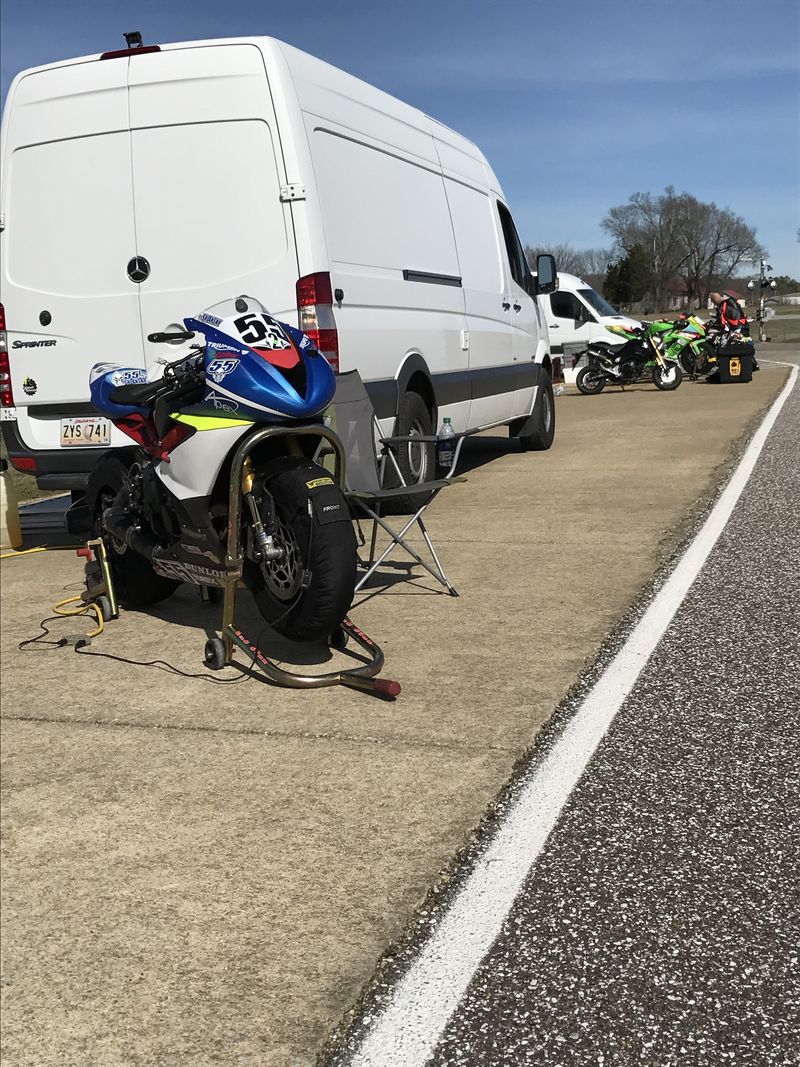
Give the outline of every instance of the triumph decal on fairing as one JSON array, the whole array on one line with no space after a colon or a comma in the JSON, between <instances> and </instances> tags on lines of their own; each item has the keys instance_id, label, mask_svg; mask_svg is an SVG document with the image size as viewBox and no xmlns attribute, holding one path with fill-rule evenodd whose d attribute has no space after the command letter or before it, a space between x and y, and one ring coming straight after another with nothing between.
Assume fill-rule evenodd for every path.
<instances>
[{"instance_id":1,"label":"triumph decal on fairing","mask_svg":"<svg viewBox=\"0 0 800 1067\"><path fill-rule=\"evenodd\" d=\"M218 384L239 366L241 360L234 358L215 358L209 362L207 369L207 373L210 378Z\"/></svg>"},{"instance_id":2,"label":"triumph decal on fairing","mask_svg":"<svg viewBox=\"0 0 800 1067\"><path fill-rule=\"evenodd\" d=\"M207 340L206 347L218 352L222 352L229 353L237 350L232 348L230 341L220 342L211 340Z\"/></svg>"}]
</instances>

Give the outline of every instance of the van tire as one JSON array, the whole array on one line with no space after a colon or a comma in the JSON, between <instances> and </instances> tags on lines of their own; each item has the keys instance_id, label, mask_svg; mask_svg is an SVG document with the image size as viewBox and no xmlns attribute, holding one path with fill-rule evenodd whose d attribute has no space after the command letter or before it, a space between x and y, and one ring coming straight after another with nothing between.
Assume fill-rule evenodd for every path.
<instances>
[{"instance_id":1,"label":"van tire","mask_svg":"<svg viewBox=\"0 0 800 1067\"><path fill-rule=\"evenodd\" d=\"M394 436L405 437L417 434L421 436L433 436L435 432L431 412L424 398L412 389L404 393L400 402L396 419ZM436 476L436 451L433 443L417 446L398 446L394 452L404 479L408 485L434 480ZM383 507L386 513L408 513L417 510L416 498L410 494L394 498ZM399 482L389 461L384 486L388 488L399 486Z\"/></svg>"},{"instance_id":2,"label":"van tire","mask_svg":"<svg viewBox=\"0 0 800 1067\"><path fill-rule=\"evenodd\" d=\"M124 484L124 477L132 464L142 457L135 448L109 453L102 457L89 478L86 494L94 537L102 536L106 546L107 554L118 601L132 607L143 607L157 603L169 597L178 587L180 583L155 573L149 561L129 547L122 552L115 548L114 541L102 529L100 523L103 510L110 505Z\"/></svg>"},{"instance_id":3,"label":"van tire","mask_svg":"<svg viewBox=\"0 0 800 1067\"><path fill-rule=\"evenodd\" d=\"M543 370L532 416L534 429L532 433L520 436L519 440L524 451L536 451L547 450L552 446L555 435L556 423L556 418L554 396L552 380L547 371Z\"/></svg>"}]
</instances>

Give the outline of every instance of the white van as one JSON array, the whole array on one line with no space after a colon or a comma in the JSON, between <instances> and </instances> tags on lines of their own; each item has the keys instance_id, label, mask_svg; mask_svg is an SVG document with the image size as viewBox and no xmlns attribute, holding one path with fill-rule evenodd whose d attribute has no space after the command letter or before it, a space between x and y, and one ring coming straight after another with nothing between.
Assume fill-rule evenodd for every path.
<instances>
[{"instance_id":1,"label":"white van","mask_svg":"<svg viewBox=\"0 0 800 1067\"><path fill-rule=\"evenodd\" d=\"M545 308L551 343L550 350L553 357L561 355L565 381L574 382L579 362L573 363L573 354L582 351L590 342L603 344L610 348L624 343L624 339L606 329L609 325L639 327L639 322L621 314L590 286L576 276L558 271L558 289L539 299Z\"/></svg>"},{"instance_id":2,"label":"white van","mask_svg":"<svg viewBox=\"0 0 800 1067\"><path fill-rule=\"evenodd\" d=\"M74 419L97 416L87 398L89 369L100 360L149 367L164 351L146 339L230 295L256 295L277 317L301 325L337 367L361 371L386 432L431 434L445 414L459 431L505 424L531 448L548 448L553 439L554 414L547 326L535 296L556 286L553 257L541 257L535 283L499 183L480 151L464 138L380 90L275 39L260 37L131 48L22 72L10 87L2 123L2 300L9 351L0 372L3 430L13 464L36 475L40 486L80 489L104 448L129 442L103 419L90 423L93 445L75 445ZM407 475L423 476L409 450ZM431 462L431 449L415 452L421 465Z\"/></svg>"}]
</instances>

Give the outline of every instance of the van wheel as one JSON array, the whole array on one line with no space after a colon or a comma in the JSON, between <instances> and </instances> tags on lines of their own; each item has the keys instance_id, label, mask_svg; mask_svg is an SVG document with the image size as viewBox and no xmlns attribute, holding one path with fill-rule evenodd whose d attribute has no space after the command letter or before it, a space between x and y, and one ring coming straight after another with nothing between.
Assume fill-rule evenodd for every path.
<instances>
[{"instance_id":1,"label":"van wheel","mask_svg":"<svg viewBox=\"0 0 800 1067\"><path fill-rule=\"evenodd\" d=\"M411 442L397 447L395 455L404 480L409 486L432 480L436 477L436 456L435 447L433 443L416 444ZM395 425L395 437L432 436L435 432L430 411L424 399L415 391L407 391L401 399ZM394 498L383 509L387 512L410 512L416 510L415 498L411 494ZM395 487L400 484L390 465L387 470L385 487Z\"/></svg>"},{"instance_id":2,"label":"van wheel","mask_svg":"<svg viewBox=\"0 0 800 1067\"><path fill-rule=\"evenodd\" d=\"M104 456L96 466L89 479L86 493L94 537L102 537L105 543L110 567L118 601L132 607L147 606L164 600L178 588L179 582L156 574L147 560L130 548L121 548L101 529L102 512L112 504L123 485L123 479L132 463L138 458L135 450L121 450L123 458L111 452Z\"/></svg>"},{"instance_id":3,"label":"van wheel","mask_svg":"<svg viewBox=\"0 0 800 1067\"><path fill-rule=\"evenodd\" d=\"M548 450L552 445L554 439L556 422L554 396L551 376L543 370L541 381L532 415L534 428L532 433L519 437L523 450Z\"/></svg>"}]
</instances>

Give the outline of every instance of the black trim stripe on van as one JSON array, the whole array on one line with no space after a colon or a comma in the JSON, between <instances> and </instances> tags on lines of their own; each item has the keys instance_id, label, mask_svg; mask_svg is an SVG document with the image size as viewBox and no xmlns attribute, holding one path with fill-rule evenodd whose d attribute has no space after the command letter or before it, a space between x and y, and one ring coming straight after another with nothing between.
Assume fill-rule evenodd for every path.
<instances>
[{"instance_id":1,"label":"black trim stripe on van","mask_svg":"<svg viewBox=\"0 0 800 1067\"><path fill-rule=\"evenodd\" d=\"M542 365L531 360L509 365L471 370L433 374L431 379L438 407L537 386L543 369ZM378 418L383 419L395 416L398 405L398 383L394 378L368 381L364 383Z\"/></svg>"},{"instance_id":2,"label":"black trim stripe on van","mask_svg":"<svg viewBox=\"0 0 800 1067\"><path fill-rule=\"evenodd\" d=\"M409 281L460 287L462 286L462 278L458 276L420 271L408 269L403 269L403 275L404 279Z\"/></svg>"}]
</instances>

